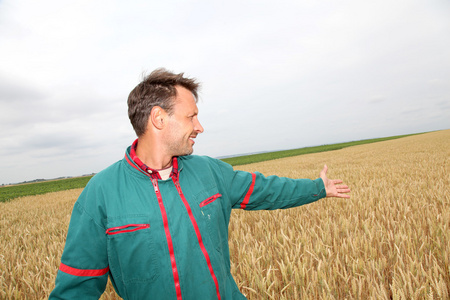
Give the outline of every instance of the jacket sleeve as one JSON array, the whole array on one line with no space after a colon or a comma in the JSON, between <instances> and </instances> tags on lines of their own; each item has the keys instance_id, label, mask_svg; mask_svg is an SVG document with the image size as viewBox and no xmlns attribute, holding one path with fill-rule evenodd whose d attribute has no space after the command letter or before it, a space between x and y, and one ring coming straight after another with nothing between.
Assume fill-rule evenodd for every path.
<instances>
[{"instance_id":1,"label":"jacket sleeve","mask_svg":"<svg viewBox=\"0 0 450 300\"><path fill-rule=\"evenodd\" d=\"M323 180L320 178L314 180L308 179L296 179L274 176L270 176L266 177L258 172L252 173L241 171L234 171L230 165L220 161L218 163L223 175L225 183L229 192L229 197L232 203L232 208L239 208L249 210L268 210L290 208L310 203L325 197L326 193Z\"/></svg>"},{"instance_id":2,"label":"jacket sleeve","mask_svg":"<svg viewBox=\"0 0 450 300\"><path fill-rule=\"evenodd\" d=\"M109 270L107 257L106 236L104 228L95 220L80 202L86 200L88 192L86 188L74 206L60 266L57 275L54 289L48 299L99 299L105 289L107 282Z\"/></svg>"}]
</instances>

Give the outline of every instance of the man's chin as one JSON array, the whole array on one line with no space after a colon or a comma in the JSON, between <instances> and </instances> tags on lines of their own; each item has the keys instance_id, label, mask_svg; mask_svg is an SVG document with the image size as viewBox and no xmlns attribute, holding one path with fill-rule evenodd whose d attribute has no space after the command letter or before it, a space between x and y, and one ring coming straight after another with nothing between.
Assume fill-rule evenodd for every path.
<instances>
[{"instance_id":1,"label":"man's chin","mask_svg":"<svg viewBox=\"0 0 450 300\"><path fill-rule=\"evenodd\" d=\"M182 153L176 156L187 156L193 154L194 151L192 147L191 149L181 152L179 153Z\"/></svg>"}]
</instances>

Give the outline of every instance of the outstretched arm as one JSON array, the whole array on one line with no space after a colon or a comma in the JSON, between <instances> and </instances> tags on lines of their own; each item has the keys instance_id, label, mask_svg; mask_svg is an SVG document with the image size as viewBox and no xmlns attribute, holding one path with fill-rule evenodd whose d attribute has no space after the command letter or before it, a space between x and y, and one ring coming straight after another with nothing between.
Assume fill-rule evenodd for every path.
<instances>
[{"instance_id":1,"label":"outstretched arm","mask_svg":"<svg viewBox=\"0 0 450 300\"><path fill-rule=\"evenodd\" d=\"M326 166L325 164L323 169L320 173L320 177L323 180L326 192L326 197L351 198L350 197L350 195L346 195L351 191L347 185L336 185L342 183L343 183L343 181L339 179L333 180L334 179L329 179L326 174L328 169L327 164Z\"/></svg>"}]
</instances>

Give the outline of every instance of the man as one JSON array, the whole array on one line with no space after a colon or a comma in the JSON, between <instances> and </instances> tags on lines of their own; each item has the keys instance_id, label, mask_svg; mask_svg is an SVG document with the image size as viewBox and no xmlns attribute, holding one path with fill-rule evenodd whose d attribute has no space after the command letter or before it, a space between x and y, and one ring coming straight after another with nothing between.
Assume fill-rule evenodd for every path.
<instances>
[{"instance_id":1,"label":"man","mask_svg":"<svg viewBox=\"0 0 450 300\"><path fill-rule=\"evenodd\" d=\"M174 74L163 69L158 69L145 78L130 94L128 101L129 117L138 138L127 150L124 159L103 170L91 179L74 206L65 246L51 299L98 299L103 292L109 275L116 291L123 299L244 299L230 273L230 262L228 242L228 225L232 207L250 210L288 208L310 203L326 196L347 198L350 191L346 185L335 185L343 181L327 179L325 166L317 180L280 178L275 176L265 177L261 174L234 171L231 166L219 160L191 155L196 136L204 131L198 119L197 96L198 83L193 79L186 78L181 74Z\"/></svg>"}]
</instances>

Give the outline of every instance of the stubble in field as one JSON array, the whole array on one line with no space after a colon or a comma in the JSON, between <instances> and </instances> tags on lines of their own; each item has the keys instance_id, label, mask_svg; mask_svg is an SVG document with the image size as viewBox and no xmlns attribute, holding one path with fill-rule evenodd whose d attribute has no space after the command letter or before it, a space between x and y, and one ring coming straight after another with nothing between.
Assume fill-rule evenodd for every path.
<instances>
[{"instance_id":1,"label":"stubble in field","mask_svg":"<svg viewBox=\"0 0 450 300\"><path fill-rule=\"evenodd\" d=\"M230 244L232 273L243 293L251 299L450 299L450 215L449 182L450 130L446 130L389 141L353 147L336 151L293 157L238 167L237 169L297 178L316 178L325 163L329 166L329 178L341 178L352 188L351 199L323 199L312 204L288 210L249 212L234 210L230 224ZM82 189L16 199L8 203L0 203L0 299L46 299L53 286L64 244L72 207ZM109 283L103 299L118 299Z\"/></svg>"},{"instance_id":2,"label":"stubble in field","mask_svg":"<svg viewBox=\"0 0 450 300\"><path fill-rule=\"evenodd\" d=\"M329 168L329 178L342 178L352 189L351 200L331 198L290 210L267 212L251 212L235 211L230 226L230 245L232 254L232 271L241 289L251 299L450 299L450 217L449 182L450 130L354 147L336 151L295 157L238 167L247 171L260 171L266 175L316 178L323 165L327 164Z\"/></svg>"}]
</instances>

